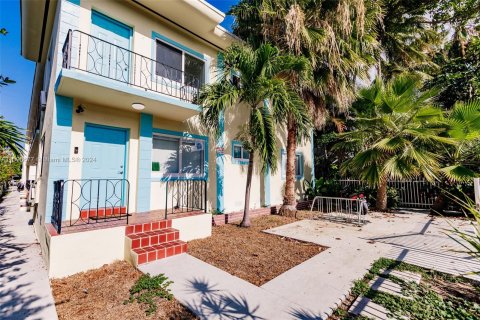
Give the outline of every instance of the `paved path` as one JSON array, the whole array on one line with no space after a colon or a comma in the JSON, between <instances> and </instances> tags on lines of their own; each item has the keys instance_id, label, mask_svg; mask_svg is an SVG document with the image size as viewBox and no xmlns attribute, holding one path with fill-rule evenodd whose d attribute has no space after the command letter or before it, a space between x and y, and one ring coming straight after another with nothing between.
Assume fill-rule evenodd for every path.
<instances>
[{"instance_id":1,"label":"paved path","mask_svg":"<svg viewBox=\"0 0 480 320\"><path fill-rule=\"evenodd\" d=\"M31 213L19 210L19 192L13 191L4 198L0 205L0 319L41 319L56 320L57 316L46 270L39 246L37 242L33 227L27 224L31 217Z\"/></svg>"},{"instance_id":2,"label":"paved path","mask_svg":"<svg viewBox=\"0 0 480 320\"><path fill-rule=\"evenodd\" d=\"M460 261L462 266L476 267L476 263L464 254L451 252L458 248L458 244L443 233L448 226L443 219L430 219L427 215L416 213L409 214L369 214L370 223L362 227L319 220L304 220L265 231L269 233L328 246L327 250L291 269L260 287L255 286L247 282L186 254L144 265L139 269L152 274L164 273L175 282L172 287L173 293L177 299L197 314L202 319L317 319L326 319L349 293L354 281L362 277L377 258L388 256L421 265L427 250L432 263L428 267L443 271L460 273L461 269L443 268L444 263L449 263L443 256ZM405 255L395 255L395 250L409 250ZM468 228L459 221L459 227Z\"/></svg>"}]
</instances>

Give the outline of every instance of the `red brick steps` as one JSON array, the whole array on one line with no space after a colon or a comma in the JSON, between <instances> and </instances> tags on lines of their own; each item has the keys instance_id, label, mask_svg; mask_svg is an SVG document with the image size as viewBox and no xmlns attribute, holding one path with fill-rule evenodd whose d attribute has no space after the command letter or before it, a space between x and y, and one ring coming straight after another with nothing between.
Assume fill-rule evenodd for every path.
<instances>
[{"instance_id":1,"label":"red brick steps","mask_svg":"<svg viewBox=\"0 0 480 320\"><path fill-rule=\"evenodd\" d=\"M146 223L127 226L125 239L127 249L129 250L131 257L131 261L135 266L183 253L187 252L187 244L179 239L179 232L177 229L171 228L171 220L163 220L159 221Z\"/></svg>"}]
</instances>

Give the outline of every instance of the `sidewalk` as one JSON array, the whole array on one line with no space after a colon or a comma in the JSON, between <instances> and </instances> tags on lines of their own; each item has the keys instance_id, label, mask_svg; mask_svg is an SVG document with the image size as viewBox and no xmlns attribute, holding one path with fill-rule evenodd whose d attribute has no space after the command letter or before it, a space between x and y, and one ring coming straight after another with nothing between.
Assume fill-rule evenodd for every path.
<instances>
[{"instance_id":1,"label":"sidewalk","mask_svg":"<svg viewBox=\"0 0 480 320\"><path fill-rule=\"evenodd\" d=\"M56 320L57 316L46 270L39 246L36 239L33 227L27 224L31 217L31 213L19 210L19 194L16 190L6 195L0 205L0 319L41 319Z\"/></svg>"}]
</instances>

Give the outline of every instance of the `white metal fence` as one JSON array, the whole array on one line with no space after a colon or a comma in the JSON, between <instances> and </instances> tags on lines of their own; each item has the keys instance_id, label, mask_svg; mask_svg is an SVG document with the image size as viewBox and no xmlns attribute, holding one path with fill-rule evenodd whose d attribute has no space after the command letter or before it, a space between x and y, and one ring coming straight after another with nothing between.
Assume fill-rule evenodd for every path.
<instances>
[{"instance_id":1,"label":"white metal fence","mask_svg":"<svg viewBox=\"0 0 480 320\"><path fill-rule=\"evenodd\" d=\"M410 180L408 181L392 180L388 182L388 186L397 190L398 195L400 200L399 205L403 207L416 208L430 208L439 192L440 189L438 184L429 182L425 180ZM341 185L342 189L346 189L350 187L366 187L367 185L364 181L345 179L343 180L338 180L339 184Z\"/></svg>"},{"instance_id":2,"label":"white metal fence","mask_svg":"<svg viewBox=\"0 0 480 320\"><path fill-rule=\"evenodd\" d=\"M311 212L316 211L320 217L329 220L351 222L360 225L365 223L365 219L366 209L363 204L366 200L360 199L330 197L316 196L313 200L311 207Z\"/></svg>"}]
</instances>

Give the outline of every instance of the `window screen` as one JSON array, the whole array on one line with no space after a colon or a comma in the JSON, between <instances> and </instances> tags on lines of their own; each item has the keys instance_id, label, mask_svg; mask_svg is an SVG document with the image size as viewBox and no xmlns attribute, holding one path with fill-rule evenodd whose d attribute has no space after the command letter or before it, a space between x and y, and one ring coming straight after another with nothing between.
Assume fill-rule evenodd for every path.
<instances>
[{"instance_id":1,"label":"window screen","mask_svg":"<svg viewBox=\"0 0 480 320\"><path fill-rule=\"evenodd\" d=\"M162 42L157 40L156 45L157 43L156 61L157 59L156 75L178 82L182 82L182 51L177 49Z\"/></svg>"}]
</instances>

